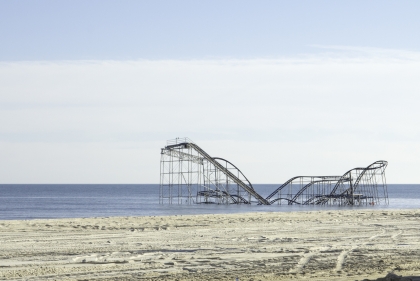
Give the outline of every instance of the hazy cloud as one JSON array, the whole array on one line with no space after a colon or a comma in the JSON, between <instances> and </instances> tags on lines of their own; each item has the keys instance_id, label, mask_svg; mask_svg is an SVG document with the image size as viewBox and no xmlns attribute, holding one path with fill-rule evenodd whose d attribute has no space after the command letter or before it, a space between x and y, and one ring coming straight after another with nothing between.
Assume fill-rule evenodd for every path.
<instances>
[{"instance_id":1,"label":"hazy cloud","mask_svg":"<svg viewBox=\"0 0 420 281\"><path fill-rule=\"evenodd\" d=\"M418 183L420 178L416 173L420 154L418 121L420 100L420 54L406 51L327 46L332 54L294 58L242 60L91 61L25 62L0 63L0 157L0 177L4 183L150 183L159 181L159 150L167 139L186 136L194 140L211 154L232 160L254 183L280 183L297 174L340 174L355 166L363 166L380 159L389 160L388 181L392 183Z\"/></svg>"}]
</instances>

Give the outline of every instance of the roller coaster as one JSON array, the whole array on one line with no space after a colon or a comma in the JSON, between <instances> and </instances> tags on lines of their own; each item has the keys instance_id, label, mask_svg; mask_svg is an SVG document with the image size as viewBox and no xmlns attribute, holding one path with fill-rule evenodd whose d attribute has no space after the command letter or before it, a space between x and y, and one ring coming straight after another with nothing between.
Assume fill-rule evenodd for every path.
<instances>
[{"instance_id":1,"label":"roller coaster","mask_svg":"<svg viewBox=\"0 0 420 281\"><path fill-rule=\"evenodd\" d=\"M286 181L265 198L256 191L251 183L241 171L233 164L224 158L212 157L188 138L179 138L167 141L167 145L161 149L159 203L164 204L247 204L270 205L274 204L295 205L366 205L389 204L385 174L388 162L381 160L373 163L366 167L360 167L352 169L340 176L296 176Z\"/></svg>"}]
</instances>

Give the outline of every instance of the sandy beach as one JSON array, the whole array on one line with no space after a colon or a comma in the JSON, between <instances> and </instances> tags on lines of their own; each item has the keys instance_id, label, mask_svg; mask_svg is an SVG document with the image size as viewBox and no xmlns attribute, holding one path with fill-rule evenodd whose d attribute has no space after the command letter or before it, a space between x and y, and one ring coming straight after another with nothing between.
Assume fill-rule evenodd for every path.
<instances>
[{"instance_id":1,"label":"sandy beach","mask_svg":"<svg viewBox=\"0 0 420 281\"><path fill-rule=\"evenodd\" d=\"M420 210L355 210L337 211L323 211L210 215L146 217L123 217L0 221L0 280L223 280L339 280L379 280L391 272L404 276L420 276Z\"/></svg>"}]
</instances>

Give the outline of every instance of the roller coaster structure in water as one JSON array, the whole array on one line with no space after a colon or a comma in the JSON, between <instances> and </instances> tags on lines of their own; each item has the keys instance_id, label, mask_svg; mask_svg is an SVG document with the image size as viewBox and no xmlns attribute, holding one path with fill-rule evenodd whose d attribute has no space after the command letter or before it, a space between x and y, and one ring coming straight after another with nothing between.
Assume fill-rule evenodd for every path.
<instances>
[{"instance_id":1,"label":"roller coaster structure in water","mask_svg":"<svg viewBox=\"0 0 420 281\"><path fill-rule=\"evenodd\" d=\"M385 172L387 161L377 161L366 167L352 169L340 176L298 176L290 179L276 189L266 198L262 197L254 188L251 183L237 167L226 159L216 157L212 157L196 144L187 138L179 138L168 141L166 146L161 149L159 203L164 204L191 204L198 203L231 204L257 204L261 205L284 204L291 205L295 204L306 205L365 205L388 204L388 198Z\"/></svg>"}]
</instances>

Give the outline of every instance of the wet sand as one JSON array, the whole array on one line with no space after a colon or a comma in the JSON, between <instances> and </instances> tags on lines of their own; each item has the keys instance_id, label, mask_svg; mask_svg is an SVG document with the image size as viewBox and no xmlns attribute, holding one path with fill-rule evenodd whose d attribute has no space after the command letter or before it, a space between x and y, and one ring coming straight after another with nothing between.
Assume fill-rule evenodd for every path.
<instances>
[{"instance_id":1,"label":"wet sand","mask_svg":"<svg viewBox=\"0 0 420 281\"><path fill-rule=\"evenodd\" d=\"M405 276L420 276L420 210L399 210L383 211L357 210L335 211L230 214L225 215L164 216L158 217L125 217L6 221L0 221L0 280L194 280L299 280L374 280L385 277L389 272Z\"/></svg>"}]
</instances>

